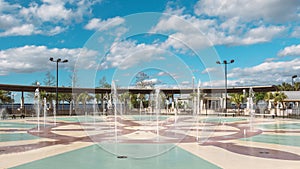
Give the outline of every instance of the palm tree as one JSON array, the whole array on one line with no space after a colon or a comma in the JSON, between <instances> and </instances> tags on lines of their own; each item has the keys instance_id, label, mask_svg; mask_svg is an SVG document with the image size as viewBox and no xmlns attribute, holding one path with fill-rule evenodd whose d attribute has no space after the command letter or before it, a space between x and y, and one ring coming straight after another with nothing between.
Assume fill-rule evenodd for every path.
<instances>
[{"instance_id":1,"label":"palm tree","mask_svg":"<svg viewBox=\"0 0 300 169\"><path fill-rule=\"evenodd\" d=\"M59 93L58 96L59 101L62 101L62 109L64 109L64 103L67 102L70 104L72 100L72 94L70 93Z\"/></svg>"},{"instance_id":2,"label":"palm tree","mask_svg":"<svg viewBox=\"0 0 300 169\"><path fill-rule=\"evenodd\" d=\"M243 102L244 98L244 95L242 94L237 93L229 95L231 96L230 101L231 99L231 102L235 103L238 108L238 114L240 111L240 106Z\"/></svg>"},{"instance_id":3,"label":"palm tree","mask_svg":"<svg viewBox=\"0 0 300 169\"><path fill-rule=\"evenodd\" d=\"M255 95L255 102L257 105L258 101L263 100L265 100L266 94L268 93L264 92L256 92Z\"/></svg>"},{"instance_id":4,"label":"palm tree","mask_svg":"<svg viewBox=\"0 0 300 169\"><path fill-rule=\"evenodd\" d=\"M0 102L3 103L9 103L13 102L13 100L10 96L10 92L2 90L0 90Z\"/></svg>"},{"instance_id":5,"label":"palm tree","mask_svg":"<svg viewBox=\"0 0 300 169\"><path fill-rule=\"evenodd\" d=\"M275 112L275 116L277 116L277 107L278 103L282 103L283 107L284 107L283 101L285 101L283 100L287 98L287 96L282 92L276 92L272 95L274 95L274 100Z\"/></svg>"},{"instance_id":6,"label":"palm tree","mask_svg":"<svg viewBox=\"0 0 300 169\"><path fill-rule=\"evenodd\" d=\"M129 92L124 92L126 93L122 93L120 96L121 103L122 102L124 102L125 111L124 109L125 113L124 111L125 115L127 112L127 104L129 103L127 103L130 98L130 94L131 95Z\"/></svg>"},{"instance_id":7,"label":"palm tree","mask_svg":"<svg viewBox=\"0 0 300 169\"><path fill-rule=\"evenodd\" d=\"M270 101L274 99L274 96L272 92L267 92L264 97L264 100L268 102L269 105L270 103Z\"/></svg>"},{"instance_id":8,"label":"palm tree","mask_svg":"<svg viewBox=\"0 0 300 169\"><path fill-rule=\"evenodd\" d=\"M282 84L277 86L278 87L280 91L289 91L293 90L293 86L291 84L284 82Z\"/></svg>"},{"instance_id":9,"label":"palm tree","mask_svg":"<svg viewBox=\"0 0 300 169\"><path fill-rule=\"evenodd\" d=\"M40 99L46 98L46 99L49 103L49 108L53 108L53 104L52 100L55 100L56 96L54 93L48 93L45 91L41 91L40 94Z\"/></svg>"},{"instance_id":10,"label":"palm tree","mask_svg":"<svg viewBox=\"0 0 300 169\"><path fill-rule=\"evenodd\" d=\"M94 98L86 92L83 93L79 94L78 98L77 96L77 101L82 103L84 108L84 112L87 113L86 110L86 103L92 100Z\"/></svg>"},{"instance_id":11,"label":"palm tree","mask_svg":"<svg viewBox=\"0 0 300 169\"><path fill-rule=\"evenodd\" d=\"M294 83L294 87L293 85L295 91L299 91L300 89L300 82L298 82Z\"/></svg>"}]
</instances>

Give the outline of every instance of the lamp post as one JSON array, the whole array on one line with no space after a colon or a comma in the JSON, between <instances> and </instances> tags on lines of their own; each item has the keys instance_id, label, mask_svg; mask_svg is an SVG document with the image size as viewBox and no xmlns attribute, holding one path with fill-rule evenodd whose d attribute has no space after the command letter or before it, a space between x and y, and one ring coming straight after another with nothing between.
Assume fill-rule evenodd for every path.
<instances>
[{"instance_id":1,"label":"lamp post","mask_svg":"<svg viewBox=\"0 0 300 169\"><path fill-rule=\"evenodd\" d=\"M294 78L297 78L297 75L293 75L292 78L292 88L294 85Z\"/></svg>"},{"instance_id":2,"label":"lamp post","mask_svg":"<svg viewBox=\"0 0 300 169\"><path fill-rule=\"evenodd\" d=\"M56 102L55 107L56 105L56 110L58 113L58 63L62 62L60 63L66 63L69 61L67 59L63 60L63 61L59 58L55 60L54 59L52 56L49 60L52 62L56 62Z\"/></svg>"},{"instance_id":3,"label":"lamp post","mask_svg":"<svg viewBox=\"0 0 300 169\"><path fill-rule=\"evenodd\" d=\"M218 61L215 63L220 64L224 64L225 66L225 116L227 116L227 65L230 64L234 63L234 60L233 59L229 61L229 62L225 60L222 62Z\"/></svg>"},{"instance_id":4,"label":"lamp post","mask_svg":"<svg viewBox=\"0 0 300 169\"><path fill-rule=\"evenodd\" d=\"M12 101L11 100L12 113L13 115L14 105L14 96L16 96L16 94L15 93L11 93L11 97Z\"/></svg>"}]
</instances>

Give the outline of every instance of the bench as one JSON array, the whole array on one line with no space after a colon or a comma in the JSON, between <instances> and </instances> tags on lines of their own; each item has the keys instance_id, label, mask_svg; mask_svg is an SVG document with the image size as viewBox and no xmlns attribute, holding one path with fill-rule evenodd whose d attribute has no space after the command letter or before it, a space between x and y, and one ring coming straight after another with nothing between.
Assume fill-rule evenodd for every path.
<instances>
[{"instance_id":1,"label":"bench","mask_svg":"<svg viewBox=\"0 0 300 169\"><path fill-rule=\"evenodd\" d=\"M260 116L264 118L267 117L272 117L274 119L275 118L275 114L255 114L255 116Z\"/></svg>"},{"instance_id":2,"label":"bench","mask_svg":"<svg viewBox=\"0 0 300 169\"><path fill-rule=\"evenodd\" d=\"M25 115L23 114L11 114L7 116L13 119L17 119L15 118L20 117L22 119L26 118L25 117Z\"/></svg>"},{"instance_id":3,"label":"bench","mask_svg":"<svg viewBox=\"0 0 300 169\"><path fill-rule=\"evenodd\" d=\"M235 113L232 113L229 112L225 113L218 113L218 117L219 115L230 116L235 117Z\"/></svg>"}]
</instances>

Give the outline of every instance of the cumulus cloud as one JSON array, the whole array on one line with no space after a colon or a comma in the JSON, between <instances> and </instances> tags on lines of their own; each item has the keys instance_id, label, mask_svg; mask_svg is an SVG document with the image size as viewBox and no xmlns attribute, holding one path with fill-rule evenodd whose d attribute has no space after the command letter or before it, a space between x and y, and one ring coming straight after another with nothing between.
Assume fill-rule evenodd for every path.
<instances>
[{"instance_id":1,"label":"cumulus cloud","mask_svg":"<svg viewBox=\"0 0 300 169\"><path fill-rule=\"evenodd\" d=\"M215 67L209 67L211 68L206 68L200 73L204 74L218 71L219 70Z\"/></svg>"},{"instance_id":2,"label":"cumulus cloud","mask_svg":"<svg viewBox=\"0 0 300 169\"><path fill-rule=\"evenodd\" d=\"M28 73L41 71L45 71L53 69L53 64L49 60L50 57L57 58L62 58L70 60L67 64L61 65L66 68L70 68L74 67L76 59L80 57L80 62L78 62L76 66L80 68L96 68L95 56L96 57L98 52L82 48L69 49L65 48L60 49L58 48L54 48L50 49L45 46L36 46L25 46L16 48L12 48L4 50L0 50L0 75L6 75L11 72L20 73Z\"/></svg>"},{"instance_id":3,"label":"cumulus cloud","mask_svg":"<svg viewBox=\"0 0 300 169\"><path fill-rule=\"evenodd\" d=\"M231 70L228 74L229 82L230 80L230 85L234 86L243 85L271 85L281 83L282 81L289 82L292 74L294 74L300 70L300 60L299 58L288 61L271 61L262 63L258 65L252 67L242 68L235 68ZM234 80L234 79L238 79L239 80Z\"/></svg>"},{"instance_id":4,"label":"cumulus cloud","mask_svg":"<svg viewBox=\"0 0 300 169\"><path fill-rule=\"evenodd\" d=\"M287 56L300 56L300 45L294 45L286 47L284 49L278 52L278 56L282 56L280 57Z\"/></svg>"},{"instance_id":5,"label":"cumulus cloud","mask_svg":"<svg viewBox=\"0 0 300 169\"><path fill-rule=\"evenodd\" d=\"M158 76L166 76L170 75L166 72L160 71L162 72L158 72L157 75Z\"/></svg>"},{"instance_id":6,"label":"cumulus cloud","mask_svg":"<svg viewBox=\"0 0 300 169\"><path fill-rule=\"evenodd\" d=\"M272 39L281 35L286 31L286 27L282 26L270 25L264 25L262 24L250 26L245 23L241 23L237 17L222 21L217 19L210 19L199 17L193 16L189 14L185 14L176 12L176 15L166 16L161 18L159 22L152 28L152 32L166 33L170 34L168 39L165 44L166 47L172 47L176 49L190 47L194 49L197 49L215 45L248 45L252 44L268 42L272 40Z\"/></svg>"},{"instance_id":7,"label":"cumulus cloud","mask_svg":"<svg viewBox=\"0 0 300 169\"><path fill-rule=\"evenodd\" d=\"M294 28L292 33L291 36L296 38L300 38L300 27L299 26Z\"/></svg>"},{"instance_id":8,"label":"cumulus cloud","mask_svg":"<svg viewBox=\"0 0 300 169\"><path fill-rule=\"evenodd\" d=\"M10 28L11 29L8 29L4 32L0 32L0 36L4 36L15 35L13 36L22 35L30 35L38 32L37 30L36 32L34 25L30 24L26 24L22 25Z\"/></svg>"},{"instance_id":9,"label":"cumulus cloud","mask_svg":"<svg viewBox=\"0 0 300 169\"><path fill-rule=\"evenodd\" d=\"M299 10L300 1L290 0L284 0L286 1L278 0L263 0L265 1L258 0L254 0L250 1L246 0L199 0L197 4L196 4L194 8L195 14L202 15L213 16L227 19L229 18L238 17L243 21L247 22L255 20L260 22L260 20L271 23L280 23L294 21L299 21L300 17L299 14L300 8Z\"/></svg>"},{"instance_id":10,"label":"cumulus cloud","mask_svg":"<svg viewBox=\"0 0 300 169\"><path fill-rule=\"evenodd\" d=\"M148 62L154 60L162 60L161 56L164 52L164 50L159 48L157 45L148 45L143 43L139 44L135 42L131 41L124 41L113 44L108 54L105 59L101 65L102 68L113 68L126 69L139 64Z\"/></svg>"},{"instance_id":11,"label":"cumulus cloud","mask_svg":"<svg viewBox=\"0 0 300 169\"><path fill-rule=\"evenodd\" d=\"M111 28L115 27L122 24L125 20L122 18L118 16L117 17L106 19L108 20L102 20L98 18L94 18L89 21L89 22L85 27L85 29L90 30L97 30L101 31L110 29Z\"/></svg>"},{"instance_id":12,"label":"cumulus cloud","mask_svg":"<svg viewBox=\"0 0 300 169\"><path fill-rule=\"evenodd\" d=\"M23 6L19 4L15 3L8 2L4 0L0 0L0 30L1 36L17 36L19 35L24 36L36 34L50 35L54 35L65 31L68 26L75 22L76 23L82 21L83 17L91 14L91 7L95 4L100 2L100 0L63 0L65 1L57 0L44 0L38 3L38 2L33 1Z\"/></svg>"}]
</instances>

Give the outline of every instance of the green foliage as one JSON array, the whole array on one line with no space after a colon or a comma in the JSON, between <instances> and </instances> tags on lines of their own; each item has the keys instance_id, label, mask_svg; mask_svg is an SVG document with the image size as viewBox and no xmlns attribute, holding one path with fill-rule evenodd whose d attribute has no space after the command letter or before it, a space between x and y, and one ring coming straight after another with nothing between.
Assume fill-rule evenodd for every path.
<instances>
[{"instance_id":1,"label":"green foliage","mask_svg":"<svg viewBox=\"0 0 300 169\"><path fill-rule=\"evenodd\" d=\"M41 99L45 98L49 101L55 100L56 96L56 94L54 93L48 93L45 91L41 91L40 93L40 97Z\"/></svg>"},{"instance_id":2,"label":"green foliage","mask_svg":"<svg viewBox=\"0 0 300 169\"><path fill-rule=\"evenodd\" d=\"M100 86L98 87L103 88L111 88L111 86L107 81L105 76L101 78L99 82L99 83Z\"/></svg>"},{"instance_id":3,"label":"green foliage","mask_svg":"<svg viewBox=\"0 0 300 169\"><path fill-rule=\"evenodd\" d=\"M59 93L58 95L58 99L63 102L66 102L71 103L72 99L73 98L71 93Z\"/></svg>"},{"instance_id":4,"label":"green foliage","mask_svg":"<svg viewBox=\"0 0 300 169\"><path fill-rule=\"evenodd\" d=\"M11 95L11 92L6 91L2 90L0 90L0 103L3 103L1 104L5 103L9 103L13 102L13 100L10 95Z\"/></svg>"},{"instance_id":5,"label":"green foliage","mask_svg":"<svg viewBox=\"0 0 300 169\"><path fill-rule=\"evenodd\" d=\"M294 84L293 88L294 86L294 91L300 91L300 82L298 82L294 83Z\"/></svg>"},{"instance_id":6,"label":"green foliage","mask_svg":"<svg viewBox=\"0 0 300 169\"><path fill-rule=\"evenodd\" d=\"M235 94L230 94L231 98L230 97L231 102L235 103L237 106L239 108L241 104L242 104L244 99L244 95L239 93L233 93Z\"/></svg>"},{"instance_id":7,"label":"green foliage","mask_svg":"<svg viewBox=\"0 0 300 169\"><path fill-rule=\"evenodd\" d=\"M267 92L264 97L264 100L267 101L272 100L274 97L272 92Z\"/></svg>"},{"instance_id":8,"label":"green foliage","mask_svg":"<svg viewBox=\"0 0 300 169\"><path fill-rule=\"evenodd\" d=\"M287 96L282 92L275 92L273 95L274 101L274 105L277 106L277 104L284 101L285 98L286 100Z\"/></svg>"},{"instance_id":9,"label":"green foliage","mask_svg":"<svg viewBox=\"0 0 300 169\"><path fill-rule=\"evenodd\" d=\"M256 103L261 100L265 100L265 98L266 92L256 92L255 95L255 101Z\"/></svg>"}]
</instances>

